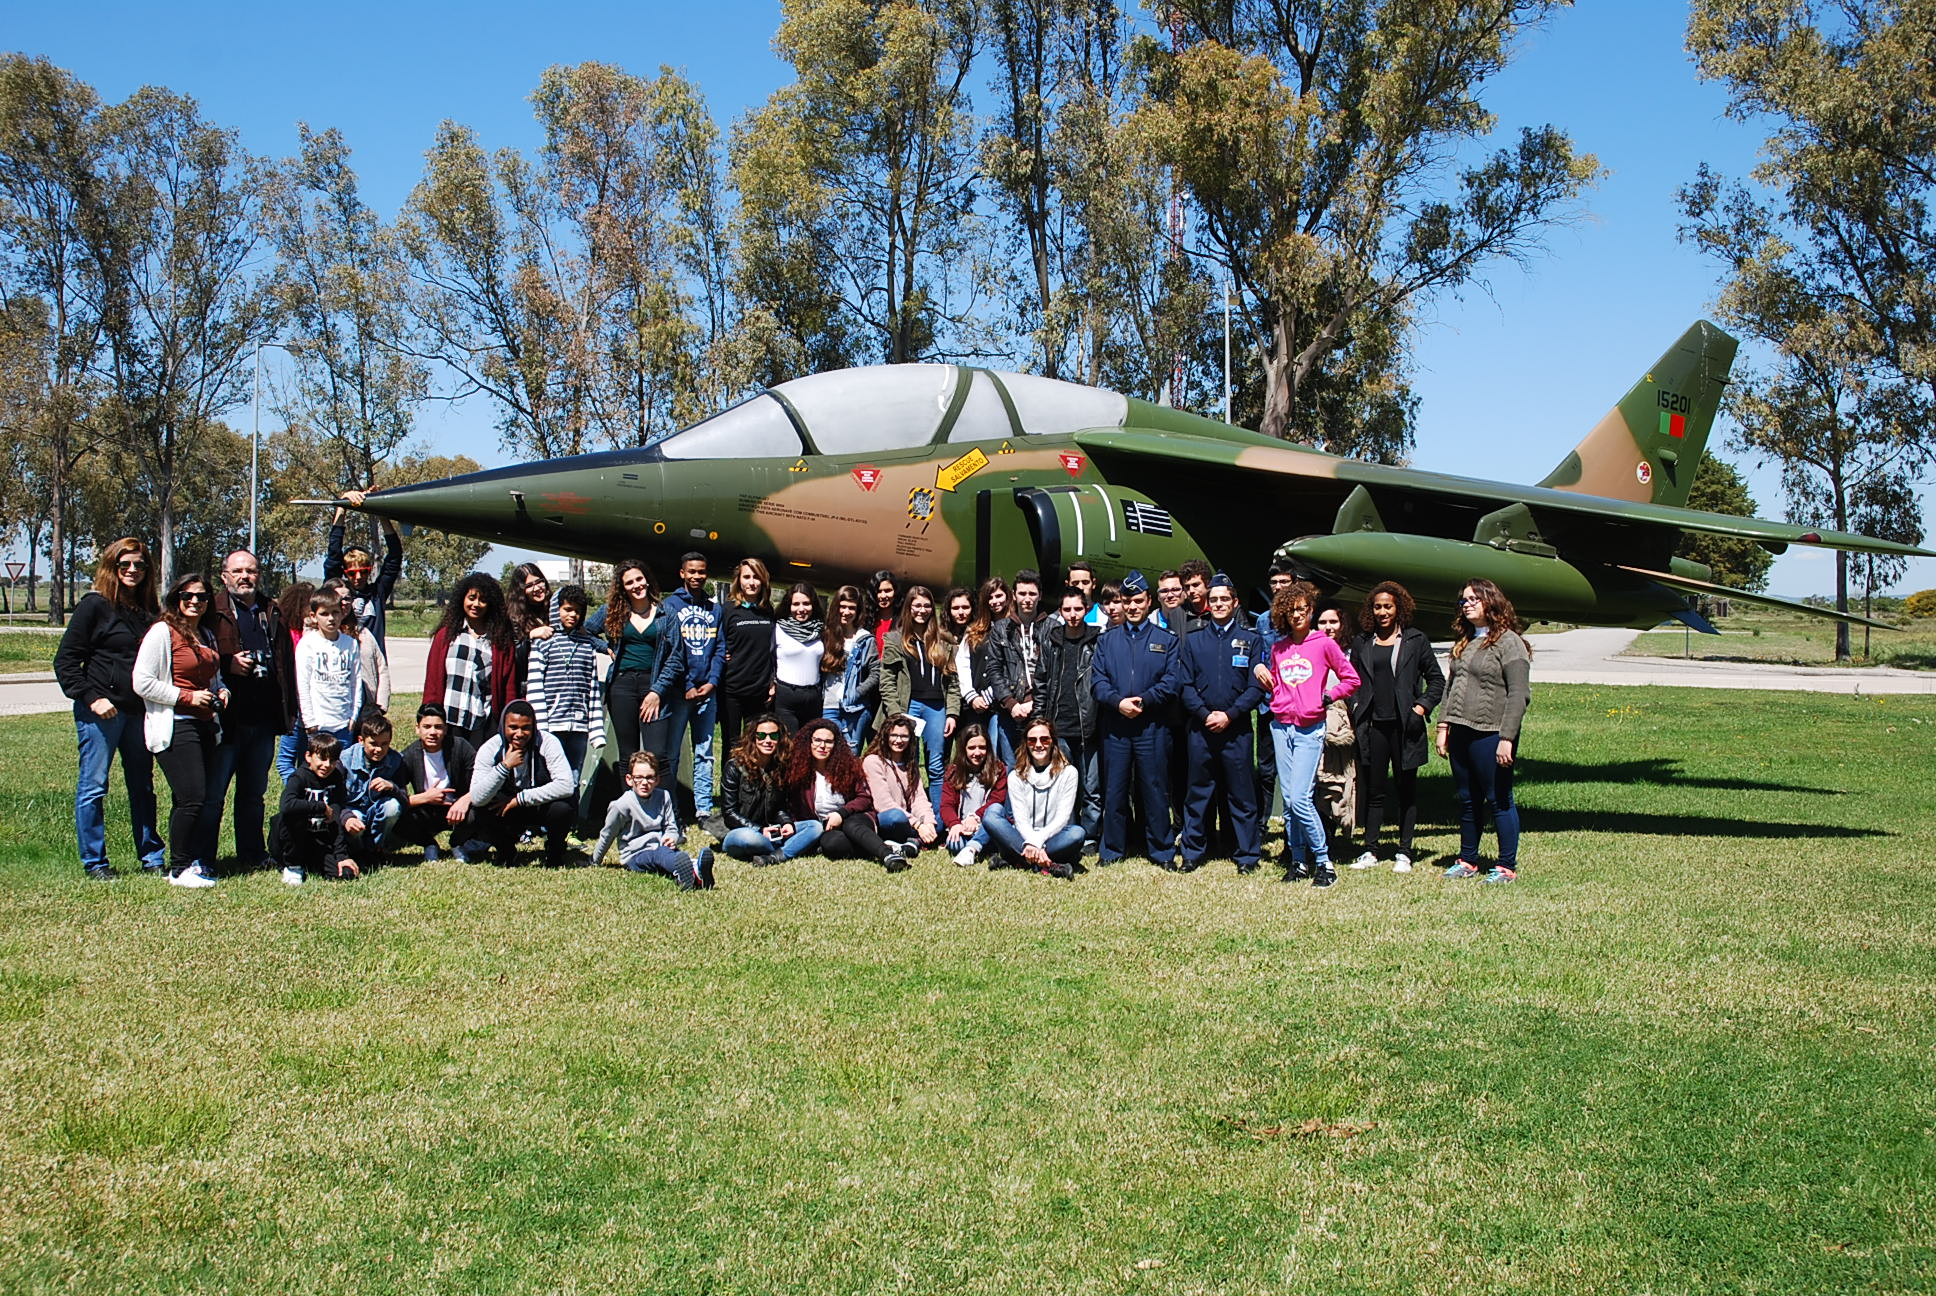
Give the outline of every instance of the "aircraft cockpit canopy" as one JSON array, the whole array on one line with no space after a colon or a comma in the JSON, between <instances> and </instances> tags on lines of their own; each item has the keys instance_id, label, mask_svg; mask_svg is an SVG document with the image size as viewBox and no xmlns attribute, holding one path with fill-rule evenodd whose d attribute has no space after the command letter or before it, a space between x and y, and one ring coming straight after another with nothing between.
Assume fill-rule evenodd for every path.
<instances>
[{"instance_id":1,"label":"aircraft cockpit canopy","mask_svg":"<svg viewBox=\"0 0 1936 1296\"><path fill-rule=\"evenodd\" d=\"M1051 435L1089 428L1122 426L1128 405L1121 394L1051 379L951 365L882 365L814 374L784 383L658 443L667 459L792 457L804 452L841 455L913 450L938 442L990 441L1029 435ZM804 446L798 431L804 430L812 444Z\"/></svg>"}]
</instances>

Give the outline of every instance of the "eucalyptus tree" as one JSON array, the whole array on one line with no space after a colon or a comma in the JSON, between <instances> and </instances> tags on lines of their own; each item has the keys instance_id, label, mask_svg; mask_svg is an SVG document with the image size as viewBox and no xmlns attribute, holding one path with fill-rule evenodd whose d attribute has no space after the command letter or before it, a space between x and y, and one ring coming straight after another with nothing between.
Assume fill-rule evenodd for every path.
<instances>
[{"instance_id":1,"label":"eucalyptus tree","mask_svg":"<svg viewBox=\"0 0 1936 1296\"><path fill-rule=\"evenodd\" d=\"M983 311L990 265L976 208L976 149L968 79L977 49L979 14L971 0L783 0L775 47L797 76L739 123L732 150L733 183L739 197L736 286L747 311L767 319L775 340L767 357L777 365L819 368L870 361L893 363L984 353L993 341ZM791 375L780 370L761 375L765 381Z\"/></svg>"},{"instance_id":2,"label":"eucalyptus tree","mask_svg":"<svg viewBox=\"0 0 1936 1296\"><path fill-rule=\"evenodd\" d=\"M1478 93L1512 59L1516 38L1567 0L1172 0L1171 44L1144 37L1138 58L1149 74L1140 124L1193 203L1199 251L1230 276L1262 381L1260 430L1308 441L1338 453L1388 460L1401 459L1412 440L1411 399L1402 374L1413 319L1425 301L1481 283L1490 264L1527 257L1550 224L1567 216L1600 169L1556 127L1525 128L1514 142L1466 165L1460 159L1497 125Z\"/></svg>"},{"instance_id":3,"label":"eucalyptus tree","mask_svg":"<svg viewBox=\"0 0 1936 1296\"><path fill-rule=\"evenodd\" d=\"M1745 180L1726 178L1706 167L1680 193L1687 220L1682 233L1726 270L1717 308L1721 318L1772 348L1772 365L1743 384L1734 406L1742 447L1779 462L1791 519L1809 524L1870 526L1872 533L1916 544L1922 539L1921 502L1915 488L1930 463L1936 396L1936 228L1929 209L1936 170L1936 1L1852 0L1830 5L1801 0L1695 0L1687 40L1701 74L1727 86L1730 117L1767 127L1761 162ZM1836 555L1836 606L1848 608L1849 561ZM1846 624L1838 630L1837 656L1850 654Z\"/></svg>"}]
</instances>

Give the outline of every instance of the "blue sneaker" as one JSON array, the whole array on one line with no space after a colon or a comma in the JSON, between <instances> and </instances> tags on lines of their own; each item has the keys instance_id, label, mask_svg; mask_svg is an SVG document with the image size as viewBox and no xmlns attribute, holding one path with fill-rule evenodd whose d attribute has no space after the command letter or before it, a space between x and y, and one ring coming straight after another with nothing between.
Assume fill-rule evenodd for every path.
<instances>
[{"instance_id":1,"label":"blue sneaker","mask_svg":"<svg viewBox=\"0 0 1936 1296\"><path fill-rule=\"evenodd\" d=\"M1474 865L1461 859L1445 869L1442 876L1455 879L1469 879L1479 876L1480 870Z\"/></svg>"},{"instance_id":2,"label":"blue sneaker","mask_svg":"<svg viewBox=\"0 0 1936 1296\"><path fill-rule=\"evenodd\" d=\"M1495 866L1484 874L1479 880L1485 884L1508 883L1515 881L1517 876L1516 870L1501 866Z\"/></svg>"}]
</instances>

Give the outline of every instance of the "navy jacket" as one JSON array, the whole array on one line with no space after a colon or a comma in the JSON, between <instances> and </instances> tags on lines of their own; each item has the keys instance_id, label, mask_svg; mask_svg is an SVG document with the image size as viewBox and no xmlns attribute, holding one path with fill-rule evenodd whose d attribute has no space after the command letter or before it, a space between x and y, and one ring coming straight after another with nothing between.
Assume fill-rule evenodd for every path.
<instances>
[{"instance_id":1,"label":"navy jacket","mask_svg":"<svg viewBox=\"0 0 1936 1296\"><path fill-rule=\"evenodd\" d=\"M1156 720L1164 704L1177 696L1182 639L1148 619L1139 625L1127 624L1107 630L1100 639L1093 663L1093 687L1098 706L1100 726L1105 733L1134 734ZM1142 697L1143 714L1133 719L1120 714L1119 703L1126 697Z\"/></svg>"},{"instance_id":2,"label":"navy jacket","mask_svg":"<svg viewBox=\"0 0 1936 1296\"><path fill-rule=\"evenodd\" d=\"M1265 701L1265 693L1255 680L1252 667L1266 657L1268 644L1244 618L1234 616L1228 626L1219 628L1213 620L1205 620L1184 639L1180 651L1181 695L1184 707L1194 722L1201 725L1211 711L1224 711L1233 721L1225 733L1248 732L1251 722L1251 713Z\"/></svg>"},{"instance_id":3,"label":"navy jacket","mask_svg":"<svg viewBox=\"0 0 1936 1296\"><path fill-rule=\"evenodd\" d=\"M717 687L721 678L725 654L722 637L723 609L717 601L705 596L695 601L682 586L663 600L662 610L670 623L661 631L662 636L676 636L678 641L662 654L662 663L654 682L654 690L667 700L684 699L685 690L707 684Z\"/></svg>"},{"instance_id":4,"label":"navy jacket","mask_svg":"<svg viewBox=\"0 0 1936 1296\"><path fill-rule=\"evenodd\" d=\"M380 647L385 645L387 604L401 575L403 556L400 540L395 530L386 525L383 534L384 554L373 577L367 584L351 586L352 600L361 626L370 630ZM331 526L328 536L324 565L324 580L344 577L345 525L337 522Z\"/></svg>"}]
</instances>

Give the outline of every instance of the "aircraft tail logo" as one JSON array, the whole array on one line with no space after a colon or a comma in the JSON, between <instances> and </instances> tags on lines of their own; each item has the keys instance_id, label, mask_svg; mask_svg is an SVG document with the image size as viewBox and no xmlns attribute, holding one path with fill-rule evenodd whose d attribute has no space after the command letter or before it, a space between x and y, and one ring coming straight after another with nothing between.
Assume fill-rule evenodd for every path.
<instances>
[{"instance_id":1,"label":"aircraft tail logo","mask_svg":"<svg viewBox=\"0 0 1936 1296\"><path fill-rule=\"evenodd\" d=\"M1692 325L1540 485L1638 503L1684 507L1711 429L1737 348L1736 340L1705 320Z\"/></svg>"}]
</instances>

